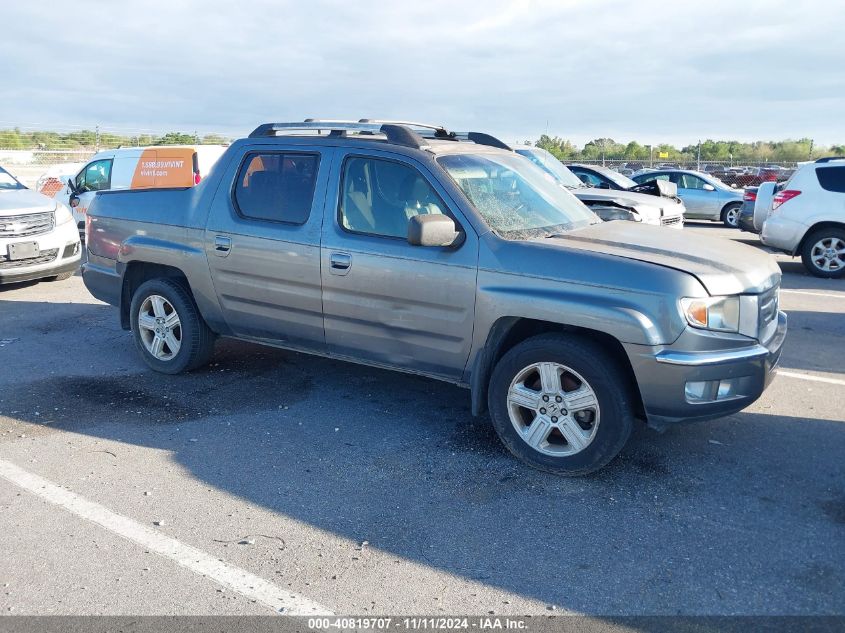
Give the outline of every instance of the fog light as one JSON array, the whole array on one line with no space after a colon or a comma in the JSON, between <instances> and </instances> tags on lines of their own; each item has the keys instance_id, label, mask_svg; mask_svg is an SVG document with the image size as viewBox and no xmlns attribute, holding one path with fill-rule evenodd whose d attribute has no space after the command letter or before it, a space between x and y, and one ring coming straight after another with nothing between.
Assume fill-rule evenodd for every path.
<instances>
[{"instance_id":1,"label":"fog light","mask_svg":"<svg viewBox=\"0 0 845 633\"><path fill-rule=\"evenodd\" d=\"M717 400L727 399L733 397L737 394L737 382L733 380L723 380L719 382L717 394Z\"/></svg>"},{"instance_id":2,"label":"fog light","mask_svg":"<svg viewBox=\"0 0 845 633\"><path fill-rule=\"evenodd\" d=\"M710 381L696 381L694 382L687 382L685 386L685 397L688 402L700 402L706 400L713 399L705 396L705 394L709 394L711 390L709 389Z\"/></svg>"}]
</instances>

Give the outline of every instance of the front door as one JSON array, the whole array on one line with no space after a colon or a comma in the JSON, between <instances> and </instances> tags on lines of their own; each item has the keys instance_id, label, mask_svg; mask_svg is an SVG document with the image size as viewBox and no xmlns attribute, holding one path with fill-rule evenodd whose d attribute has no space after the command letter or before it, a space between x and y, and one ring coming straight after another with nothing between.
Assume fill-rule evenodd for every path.
<instances>
[{"instance_id":1,"label":"front door","mask_svg":"<svg viewBox=\"0 0 845 633\"><path fill-rule=\"evenodd\" d=\"M71 209L76 223L80 228L84 227L87 210L94 198L97 191L103 191L111 189L113 159L109 158L90 162L77 174L74 180L74 189L79 200L79 204Z\"/></svg>"},{"instance_id":2,"label":"front door","mask_svg":"<svg viewBox=\"0 0 845 633\"><path fill-rule=\"evenodd\" d=\"M323 305L327 346L334 352L349 357L458 380L464 369L471 347L476 289L478 240L471 226L446 202L448 198L425 167L406 157L380 151L361 155L351 152L339 157L329 186L336 198L327 200L323 231L322 256ZM416 214L439 213L449 214L466 237L458 247L427 247L410 245L407 240L408 219Z\"/></svg>"},{"instance_id":3,"label":"front door","mask_svg":"<svg viewBox=\"0 0 845 633\"><path fill-rule=\"evenodd\" d=\"M721 211L719 193L701 178L692 174L678 173L677 178L678 196L682 199L687 211L687 216L702 219L718 219Z\"/></svg>"},{"instance_id":4,"label":"front door","mask_svg":"<svg viewBox=\"0 0 845 633\"><path fill-rule=\"evenodd\" d=\"M234 183L233 187L220 186L212 205L205 234L205 247L215 289L226 323L234 334L282 342L295 347L320 348L324 345L320 268L320 229L325 189L331 162L331 150L299 146L292 150L258 148L228 165L222 183Z\"/></svg>"}]
</instances>

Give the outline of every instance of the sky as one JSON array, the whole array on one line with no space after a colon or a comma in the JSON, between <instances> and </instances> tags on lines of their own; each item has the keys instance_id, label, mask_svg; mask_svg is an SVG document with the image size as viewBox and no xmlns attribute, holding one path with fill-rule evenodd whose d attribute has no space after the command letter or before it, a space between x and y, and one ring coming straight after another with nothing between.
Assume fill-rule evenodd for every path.
<instances>
[{"instance_id":1,"label":"sky","mask_svg":"<svg viewBox=\"0 0 845 633\"><path fill-rule=\"evenodd\" d=\"M125 133L178 131L240 135L267 121L297 121L307 117L354 119L364 117L432 122L457 130L487 131L509 141L534 140L544 133L571 139L579 145L594 138L684 145L708 138L743 141L811 137L820 145L845 143L845 45L845 3L838 0L710 0L706 3L677 0L469 0L381 1L122 0L118 2L34 0L4 4L1 49L5 78L0 105L0 128L49 129L93 128Z\"/></svg>"}]
</instances>

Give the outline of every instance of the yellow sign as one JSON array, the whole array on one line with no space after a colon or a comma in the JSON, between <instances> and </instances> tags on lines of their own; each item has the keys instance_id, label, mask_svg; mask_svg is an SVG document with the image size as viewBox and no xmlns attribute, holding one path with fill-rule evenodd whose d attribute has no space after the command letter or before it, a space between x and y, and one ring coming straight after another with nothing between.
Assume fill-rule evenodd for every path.
<instances>
[{"instance_id":1,"label":"yellow sign","mask_svg":"<svg viewBox=\"0 0 845 633\"><path fill-rule=\"evenodd\" d=\"M669 157L669 153L667 152L659 152L658 154L658 158L667 158Z\"/></svg>"}]
</instances>

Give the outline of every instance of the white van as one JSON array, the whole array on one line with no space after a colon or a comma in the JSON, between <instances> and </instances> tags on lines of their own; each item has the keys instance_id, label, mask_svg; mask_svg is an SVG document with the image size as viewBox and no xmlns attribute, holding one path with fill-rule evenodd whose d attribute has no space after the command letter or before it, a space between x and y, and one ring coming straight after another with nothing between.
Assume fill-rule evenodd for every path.
<instances>
[{"instance_id":1,"label":"white van","mask_svg":"<svg viewBox=\"0 0 845 633\"><path fill-rule=\"evenodd\" d=\"M156 146L109 149L99 152L65 184L63 192L56 197L71 206L80 233L84 231L86 211L97 191L125 189L191 187L199 183L227 148L223 145L165 146Z\"/></svg>"}]
</instances>

